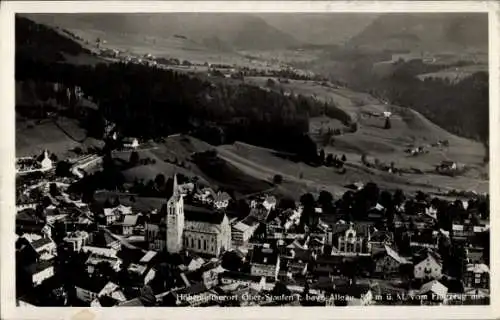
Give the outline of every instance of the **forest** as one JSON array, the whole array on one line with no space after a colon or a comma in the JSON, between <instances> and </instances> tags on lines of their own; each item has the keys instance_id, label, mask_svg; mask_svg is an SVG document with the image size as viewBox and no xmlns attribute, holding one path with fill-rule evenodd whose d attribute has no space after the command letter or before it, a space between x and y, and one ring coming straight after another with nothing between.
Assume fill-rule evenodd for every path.
<instances>
[{"instance_id":1,"label":"forest","mask_svg":"<svg viewBox=\"0 0 500 320\"><path fill-rule=\"evenodd\" d=\"M92 121L86 121L87 127L100 139L104 133L104 119L115 123L123 135L148 139L179 132L192 134L214 144L230 143L237 140L299 154L306 156L317 154L316 146L307 135L309 128L309 117L324 114L337 115L339 108L323 103L302 96L288 97L281 92L267 91L244 83L236 84L214 83L189 75L147 66L121 63L90 66L38 61L26 57L18 56L16 60L16 81L31 81L37 83L61 83L67 87L80 87L87 98L93 101L99 106L97 115L93 114ZM50 98L50 92L39 95ZM39 86L48 90L51 86ZM344 116L342 121L349 121Z\"/></svg>"},{"instance_id":2,"label":"forest","mask_svg":"<svg viewBox=\"0 0 500 320\"><path fill-rule=\"evenodd\" d=\"M460 61L455 64L446 66L425 64L421 60L403 61L396 62L391 73L382 76L372 71L373 61L368 58L360 58L350 62L351 74L346 82L352 89L369 93L376 97L384 100L391 104L410 108L422 114L427 118L444 129L457 135L479 141L488 146L489 132L489 81L487 72L477 72L458 82L454 82L446 78L427 78L423 81L417 78L418 75L450 68L451 66L458 67L464 66L468 62ZM336 74L332 72L331 77L336 78Z\"/></svg>"}]
</instances>

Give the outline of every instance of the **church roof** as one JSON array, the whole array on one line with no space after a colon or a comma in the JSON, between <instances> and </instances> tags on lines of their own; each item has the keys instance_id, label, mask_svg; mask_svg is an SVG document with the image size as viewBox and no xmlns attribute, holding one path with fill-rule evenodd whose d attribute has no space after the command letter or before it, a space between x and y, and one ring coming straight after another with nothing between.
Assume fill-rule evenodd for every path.
<instances>
[{"instance_id":1,"label":"church roof","mask_svg":"<svg viewBox=\"0 0 500 320\"><path fill-rule=\"evenodd\" d=\"M184 208L185 220L190 221L203 222L213 224L220 224L224 221L225 213L223 212L215 211L205 208L186 205Z\"/></svg>"}]
</instances>

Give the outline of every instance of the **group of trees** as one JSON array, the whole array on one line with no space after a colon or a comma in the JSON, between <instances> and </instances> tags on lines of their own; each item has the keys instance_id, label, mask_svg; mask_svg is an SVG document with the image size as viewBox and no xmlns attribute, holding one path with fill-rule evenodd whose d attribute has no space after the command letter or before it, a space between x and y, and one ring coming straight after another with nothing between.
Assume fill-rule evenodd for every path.
<instances>
[{"instance_id":1,"label":"group of trees","mask_svg":"<svg viewBox=\"0 0 500 320\"><path fill-rule=\"evenodd\" d=\"M371 65L375 62L363 57L357 60L351 57L354 76L349 78L347 82L352 88L367 92L392 104L411 108L421 113L436 124L453 133L480 141L488 148L489 130L489 85L487 72L475 72L470 76L460 80L447 78L429 77L421 80L416 76L449 68L453 66L426 64L419 60L398 63L394 65L391 73L383 75L374 72ZM458 62L456 66L463 66L465 62Z\"/></svg>"},{"instance_id":2,"label":"group of trees","mask_svg":"<svg viewBox=\"0 0 500 320\"><path fill-rule=\"evenodd\" d=\"M333 155L332 153L328 153L326 156L323 148L319 152L318 157L318 161L320 165L324 165L328 167L343 168L344 164L347 160L347 159L344 153L341 157L338 157L338 155Z\"/></svg>"},{"instance_id":3,"label":"group of trees","mask_svg":"<svg viewBox=\"0 0 500 320\"><path fill-rule=\"evenodd\" d=\"M279 92L267 92L257 87L243 84L237 85L220 83L216 87L210 83L193 76L140 65L126 64L99 64L95 66L78 66L60 63L47 63L20 58L16 62L16 80L29 80L51 82L61 82L69 86L80 86L85 93L93 97L99 105L98 113L91 113L86 122L87 129L92 129L95 136L104 136L105 119L113 121L125 135L152 138L178 132L196 132L201 130L207 122L224 134L223 143L238 140L292 152L308 154L314 144L308 136L309 126L309 116L320 115L326 108L328 112L339 113L333 106L302 96L288 97Z\"/></svg>"}]
</instances>

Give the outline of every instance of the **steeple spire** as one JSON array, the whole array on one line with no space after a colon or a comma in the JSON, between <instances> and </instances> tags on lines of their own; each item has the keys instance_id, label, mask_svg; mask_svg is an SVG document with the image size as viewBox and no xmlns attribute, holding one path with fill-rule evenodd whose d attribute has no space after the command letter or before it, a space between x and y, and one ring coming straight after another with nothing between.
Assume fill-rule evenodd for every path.
<instances>
[{"instance_id":1,"label":"steeple spire","mask_svg":"<svg viewBox=\"0 0 500 320\"><path fill-rule=\"evenodd\" d=\"M177 176L175 173L174 175L173 188L173 192L172 196L175 197L179 196L178 195L178 187Z\"/></svg>"}]
</instances>

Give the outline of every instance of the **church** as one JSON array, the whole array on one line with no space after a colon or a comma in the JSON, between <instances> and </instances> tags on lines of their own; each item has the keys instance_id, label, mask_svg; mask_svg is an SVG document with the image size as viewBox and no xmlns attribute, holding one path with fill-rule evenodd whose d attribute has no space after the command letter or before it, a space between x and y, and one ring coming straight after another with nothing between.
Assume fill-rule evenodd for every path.
<instances>
[{"instance_id":1,"label":"church","mask_svg":"<svg viewBox=\"0 0 500 320\"><path fill-rule=\"evenodd\" d=\"M146 239L151 250L162 250L166 249L169 253L177 253L184 249L203 254L218 256L223 252L229 249L231 244L231 230L227 216L222 212L214 211L204 208L184 205L184 200L177 183L177 177L174 175L173 192L170 198L157 214L152 215L151 219L146 224Z\"/></svg>"}]
</instances>

